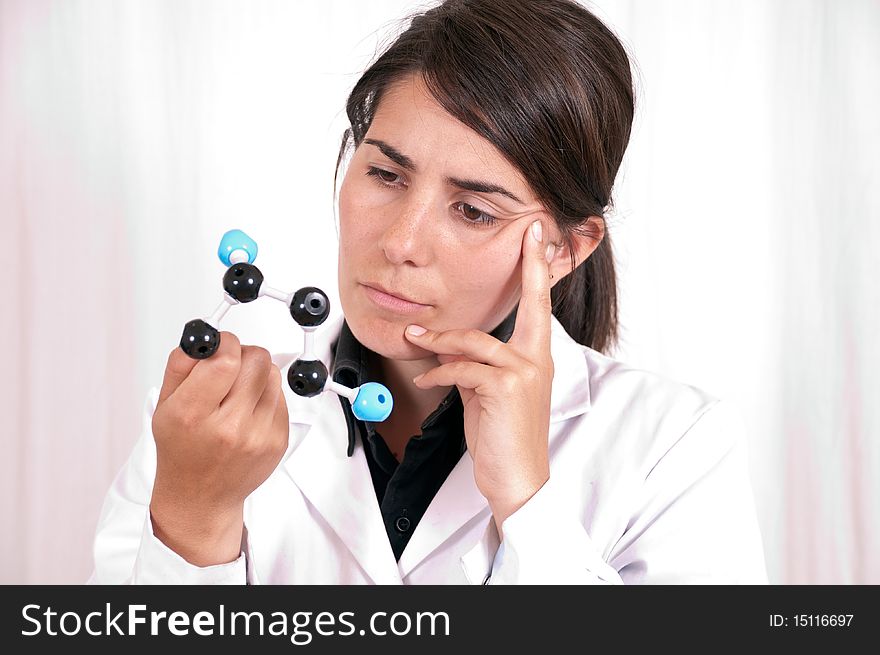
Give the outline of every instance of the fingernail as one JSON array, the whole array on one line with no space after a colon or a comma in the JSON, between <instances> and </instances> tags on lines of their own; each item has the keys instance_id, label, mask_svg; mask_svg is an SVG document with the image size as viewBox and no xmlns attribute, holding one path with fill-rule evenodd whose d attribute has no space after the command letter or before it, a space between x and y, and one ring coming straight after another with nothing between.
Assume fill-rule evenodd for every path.
<instances>
[{"instance_id":1,"label":"fingernail","mask_svg":"<svg viewBox=\"0 0 880 655\"><path fill-rule=\"evenodd\" d=\"M533 236L537 242L542 243L542 225L540 220L537 221L533 222L531 228Z\"/></svg>"},{"instance_id":2,"label":"fingernail","mask_svg":"<svg viewBox=\"0 0 880 655\"><path fill-rule=\"evenodd\" d=\"M545 257L548 263L550 263L555 255L556 250L556 246L552 243L547 246Z\"/></svg>"},{"instance_id":3,"label":"fingernail","mask_svg":"<svg viewBox=\"0 0 880 655\"><path fill-rule=\"evenodd\" d=\"M413 378L413 383L417 383L425 374L423 373Z\"/></svg>"},{"instance_id":4,"label":"fingernail","mask_svg":"<svg viewBox=\"0 0 880 655\"><path fill-rule=\"evenodd\" d=\"M427 330L425 328L418 325L411 325L406 328L409 335L416 336L420 336L424 334Z\"/></svg>"}]
</instances>

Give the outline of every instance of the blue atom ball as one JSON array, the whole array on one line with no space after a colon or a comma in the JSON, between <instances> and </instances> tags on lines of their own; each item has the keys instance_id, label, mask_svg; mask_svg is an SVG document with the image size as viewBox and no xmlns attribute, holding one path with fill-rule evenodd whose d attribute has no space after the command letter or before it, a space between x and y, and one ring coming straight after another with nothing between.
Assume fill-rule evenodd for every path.
<instances>
[{"instance_id":1,"label":"blue atom ball","mask_svg":"<svg viewBox=\"0 0 880 655\"><path fill-rule=\"evenodd\" d=\"M248 254L248 263L252 264L256 258L258 250L257 244L252 238L242 231L237 229L233 229L225 233L221 239L217 254L220 259L228 268L231 264L229 257L234 250L245 250Z\"/></svg>"},{"instance_id":2,"label":"blue atom ball","mask_svg":"<svg viewBox=\"0 0 880 655\"><path fill-rule=\"evenodd\" d=\"M393 408L393 399L391 393L384 385L374 382L369 382L360 386L359 392L352 406L353 413L360 420L374 422L381 422L387 419Z\"/></svg>"}]
</instances>

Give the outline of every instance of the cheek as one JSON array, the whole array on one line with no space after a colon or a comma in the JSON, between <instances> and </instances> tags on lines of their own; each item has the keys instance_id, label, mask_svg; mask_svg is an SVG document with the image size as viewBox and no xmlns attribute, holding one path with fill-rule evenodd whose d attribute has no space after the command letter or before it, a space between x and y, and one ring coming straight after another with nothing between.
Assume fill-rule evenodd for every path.
<instances>
[{"instance_id":1,"label":"cheek","mask_svg":"<svg viewBox=\"0 0 880 655\"><path fill-rule=\"evenodd\" d=\"M339 198L339 227L340 253L350 256L363 250L357 246L371 238L370 229L374 222L370 220L371 213L368 206L363 203L364 194L358 190L357 185L346 176L340 189Z\"/></svg>"},{"instance_id":2,"label":"cheek","mask_svg":"<svg viewBox=\"0 0 880 655\"><path fill-rule=\"evenodd\" d=\"M340 236L347 232L352 222L351 218L356 211L355 206L354 199L356 195L351 181L347 175L343 180L339 194L339 206Z\"/></svg>"},{"instance_id":3,"label":"cheek","mask_svg":"<svg viewBox=\"0 0 880 655\"><path fill-rule=\"evenodd\" d=\"M492 315L512 301L521 285L520 250L515 244L499 235L494 241L477 248L459 247L453 252L448 253L446 273L450 295L449 300L456 314L473 316L479 320Z\"/></svg>"}]
</instances>

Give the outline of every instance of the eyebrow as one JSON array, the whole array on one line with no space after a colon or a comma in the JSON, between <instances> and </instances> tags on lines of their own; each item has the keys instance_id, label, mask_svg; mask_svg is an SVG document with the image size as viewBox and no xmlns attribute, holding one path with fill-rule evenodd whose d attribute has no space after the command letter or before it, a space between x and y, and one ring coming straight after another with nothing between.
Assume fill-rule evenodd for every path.
<instances>
[{"instance_id":1,"label":"eyebrow","mask_svg":"<svg viewBox=\"0 0 880 655\"><path fill-rule=\"evenodd\" d=\"M524 204L523 201L511 192L498 185L491 183L474 180L464 180L448 177L445 182L461 189L481 193L495 193L503 195L515 201L520 204Z\"/></svg>"},{"instance_id":2,"label":"eyebrow","mask_svg":"<svg viewBox=\"0 0 880 655\"><path fill-rule=\"evenodd\" d=\"M461 189L481 193L496 193L507 197L519 203L524 204L522 200L511 192L497 184L482 181L447 177L446 183ZM367 138L362 142L375 146L387 157L408 171L416 172L417 168L412 159L382 140Z\"/></svg>"},{"instance_id":3,"label":"eyebrow","mask_svg":"<svg viewBox=\"0 0 880 655\"><path fill-rule=\"evenodd\" d=\"M416 167L412 159L405 155L389 144L383 141L375 139L365 138L364 143L376 146L384 155L405 169L415 173Z\"/></svg>"}]
</instances>

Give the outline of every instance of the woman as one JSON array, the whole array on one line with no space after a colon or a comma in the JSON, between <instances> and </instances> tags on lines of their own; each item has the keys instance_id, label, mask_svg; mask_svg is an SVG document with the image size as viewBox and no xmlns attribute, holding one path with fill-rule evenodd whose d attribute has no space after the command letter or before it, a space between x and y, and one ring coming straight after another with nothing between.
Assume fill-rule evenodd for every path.
<instances>
[{"instance_id":1,"label":"woman","mask_svg":"<svg viewBox=\"0 0 880 655\"><path fill-rule=\"evenodd\" d=\"M418 17L358 81L346 104L351 126L343 140L339 163L351 154L340 190L339 289L344 318L321 334L334 379L351 387L374 379L388 386L396 400L393 414L384 424L360 423L332 392L307 400L286 391L281 372L294 358L275 357L225 332L217 355L198 362L172 350L161 390L148 401L144 435L107 496L96 539L94 581L233 583L639 583L766 582L766 574L745 459L745 442L734 412L700 390L633 369L604 356L617 337L616 287L611 242L603 221L632 127L633 95L628 56L614 35L587 10L571 1L450 0Z\"/></svg>"}]
</instances>

